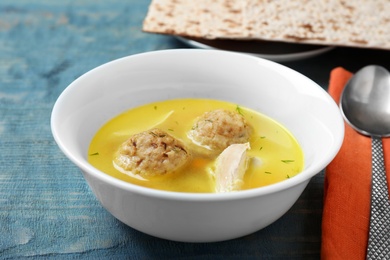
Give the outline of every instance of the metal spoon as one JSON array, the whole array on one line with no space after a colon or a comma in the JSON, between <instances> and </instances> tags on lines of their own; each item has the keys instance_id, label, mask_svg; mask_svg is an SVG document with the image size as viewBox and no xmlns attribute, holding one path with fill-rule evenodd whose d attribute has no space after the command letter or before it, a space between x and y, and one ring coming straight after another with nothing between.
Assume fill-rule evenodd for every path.
<instances>
[{"instance_id":1,"label":"metal spoon","mask_svg":"<svg viewBox=\"0 0 390 260\"><path fill-rule=\"evenodd\" d=\"M340 104L341 110L347 122L358 132L372 137L372 177L371 200L371 210L369 238L367 252L367 259L390 259L390 203L383 154L382 137L390 136L390 74L385 68L375 65L371 65L363 68L356 73L349 81L345 87L342 94Z\"/></svg>"}]
</instances>

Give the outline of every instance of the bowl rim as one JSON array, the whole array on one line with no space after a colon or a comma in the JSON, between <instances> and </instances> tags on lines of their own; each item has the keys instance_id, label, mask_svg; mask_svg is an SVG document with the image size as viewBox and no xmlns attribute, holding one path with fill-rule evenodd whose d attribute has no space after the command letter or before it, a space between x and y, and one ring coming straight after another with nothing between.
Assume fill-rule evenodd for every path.
<instances>
[{"instance_id":1,"label":"bowl rim","mask_svg":"<svg viewBox=\"0 0 390 260\"><path fill-rule=\"evenodd\" d=\"M72 162L85 174L90 175L108 184L127 191L150 197L154 197L164 199L186 201L218 201L237 200L256 197L270 194L289 189L293 187L309 181L314 176L321 172L334 158L340 149L344 138L344 125L341 113L338 121L340 126L340 135L335 138L333 144L333 148L326 159L322 159L313 168L305 169L295 176L273 184L256 188L226 193L203 193L183 192L160 190L141 186L124 181L111 176L97 169L87 162L87 160L80 159L69 151L59 135L56 124L55 125L59 105L66 96L72 89L77 87L79 81L87 75L103 68L124 60L164 53L169 55L169 53L197 53L201 52L218 53L225 55L237 56L240 59L251 59L282 70L291 72L298 76L303 77L312 82L314 87L323 92L323 98L327 99L335 109L339 110L338 106L328 93L319 85L304 75L288 67L266 59L245 54L226 51L222 50L184 49L169 49L165 50L158 50L135 54L115 59L100 65L84 73L68 85L58 97L53 106L50 121L50 125L53 137L58 146L67 158Z\"/></svg>"}]
</instances>

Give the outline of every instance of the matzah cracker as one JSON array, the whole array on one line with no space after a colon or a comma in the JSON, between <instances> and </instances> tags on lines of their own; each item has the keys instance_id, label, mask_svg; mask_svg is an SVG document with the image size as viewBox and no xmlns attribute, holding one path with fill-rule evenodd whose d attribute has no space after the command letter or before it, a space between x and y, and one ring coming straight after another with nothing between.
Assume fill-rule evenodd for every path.
<instances>
[{"instance_id":1,"label":"matzah cracker","mask_svg":"<svg viewBox=\"0 0 390 260\"><path fill-rule=\"evenodd\" d=\"M313 44L346 46L385 49L390 49L390 0L257 0L153 0L149 6L149 10L144 20L143 29L146 32L210 39L238 39L247 40L251 39Z\"/></svg>"}]
</instances>

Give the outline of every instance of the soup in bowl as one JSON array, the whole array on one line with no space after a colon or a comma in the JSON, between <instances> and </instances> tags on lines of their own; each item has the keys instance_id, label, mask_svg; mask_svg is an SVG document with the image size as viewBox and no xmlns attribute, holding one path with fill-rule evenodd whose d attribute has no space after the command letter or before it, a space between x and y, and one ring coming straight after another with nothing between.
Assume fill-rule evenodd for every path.
<instances>
[{"instance_id":1,"label":"soup in bowl","mask_svg":"<svg viewBox=\"0 0 390 260\"><path fill-rule=\"evenodd\" d=\"M293 177L303 170L303 153L297 141L291 133L279 123L260 113L229 102L210 99L190 99L174 99L151 103L131 109L113 118L100 129L92 140L88 152L89 162L98 169L119 179L138 185L162 190L184 192L229 192L261 187Z\"/></svg>"},{"instance_id":2,"label":"soup in bowl","mask_svg":"<svg viewBox=\"0 0 390 260\"><path fill-rule=\"evenodd\" d=\"M329 95L316 83L299 73L277 63L243 54L213 50L180 49L150 52L122 58L100 66L86 73L69 85L59 97L53 108L51 120L52 133L59 147L69 159L79 167L92 191L105 209L122 222L142 232L165 239L189 242L211 242L232 239L252 233L265 227L277 220L295 203L312 177L326 167L337 153L343 140L344 126L338 107ZM230 115L245 121L244 128L239 127L238 138L223 139L222 144L205 139L202 135L212 122L221 121ZM141 142L144 138L151 147L161 147L165 149L157 158L180 154L183 161L172 160L167 168L151 155L140 152ZM234 177L233 184L219 189L218 178L227 174ZM274 167L278 162L283 168ZM193 171L197 166L201 172Z\"/></svg>"}]
</instances>

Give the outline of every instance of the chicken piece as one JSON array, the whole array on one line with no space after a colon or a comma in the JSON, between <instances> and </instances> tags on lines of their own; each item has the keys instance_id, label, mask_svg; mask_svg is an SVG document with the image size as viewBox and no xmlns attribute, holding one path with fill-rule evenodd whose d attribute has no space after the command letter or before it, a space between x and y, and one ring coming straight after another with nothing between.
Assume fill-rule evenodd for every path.
<instances>
[{"instance_id":1,"label":"chicken piece","mask_svg":"<svg viewBox=\"0 0 390 260\"><path fill-rule=\"evenodd\" d=\"M236 191L240 189L243 183L243 178L247 169L248 165L248 158L246 153L250 148L250 143L245 143L243 144L233 144L226 148L218 157L216 161L216 165L215 174L216 185L215 189L217 193L222 193L227 192Z\"/></svg>"},{"instance_id":2,"label":"chicken piece","mask_svg":"<svg viewBox=\"0 0 390 260\"><path fill-rule=\"evenodd\" d=\"M191 157L190 152L187 150L182 142L165 132L159 129L153 129L133 135L121 145L116 153L113 161L114 167L124 173L134 177L134 175L140 175L145 177L163 175L167 173L176 171L188 163Z\"/></svg>"},{"instance_id":3,"label":"chicken piece","mask_svg":"<svg viewBox=\"0 0 390 260\"><path fill-rule=\"evenodd\" d=\"M237 112L220 109L204 113L203 115L197 118L191 130L189 131L188 136L194 143L218 154L231 144L235 144L248 142L251 132L251 128L247 123L244 117Z\"/></svg>"}]
</instances>

